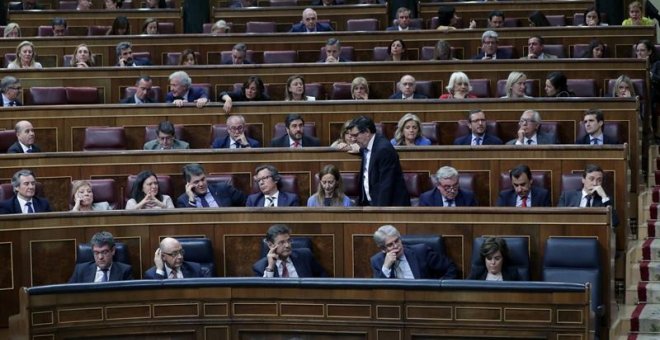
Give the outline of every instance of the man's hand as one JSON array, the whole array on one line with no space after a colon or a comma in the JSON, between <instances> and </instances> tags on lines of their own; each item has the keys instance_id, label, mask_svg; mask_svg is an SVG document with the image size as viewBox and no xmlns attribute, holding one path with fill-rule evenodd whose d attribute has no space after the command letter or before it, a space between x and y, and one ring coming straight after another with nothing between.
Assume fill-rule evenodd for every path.
<instances>
[{"instance_id":1,"label":"man's hand","mask_svg":"<svg viewBox=\"0 0 660 340\"><path fill-rule=\"evenodd\" d=\"M225 101L223 107L223 109L227 114L230 113L232 106L233 102L231 98L227 95L224 95L222 99Z\"/></svg>"},{"instance_id":2,"label":"man's hand","mask_svg":"<svg viewBox=\"0 0 660 340\"><path fill-rule=\"evenodd\" d=\"M518 140L521 144L524 144L524 138L525 132L524 128L521 127L517 132Z\"/></svg>"},{"instance_id":3,"label":"man's hand","mask_svg":"<svg viewBox=\"0 0 660 340\"><path fill-rule=\"evenodd\" d=\"M276 262L278 257L278 254L276 253L277 245L272 244L269 244L269 251L267 255L268 264L267 269L270 271L274 271Z\"/></svg>"},{"instance_id":4,"label":"man's hand","mask_svg":"<svg viewBox=\"0 0 660 340\"><path fill-rule=\"evenodd\" d=\"M161 252L160 248L157 248L155 252L154 258L154 262L157 269L157 270L161 270L163 271L165 270Z\"/></svg>"},{"instance_id":5,"label":"man's hand","mask_svg":"<svg viewBox=\"0 0 660 340\"><path fill-rule=\"evenodd\" d=\"M592 193L594 193L594 192L604 200L608 198L609 198L605 191L604 190L601 185L597 186L592 188Z\"/></svg>"},{"instance_id":6,"label":"man's hand","mask_svg":"<svg viewBox=\"0 0 660 340\"><path fill-rule=\"evenodd\" d=\"M175 99L172 103L178 107L182 107L184 103L184 100L182 99Z\"/></svg>"},{"instance_id":7,"label":"man's hand","mask_svg":"<svg viewBox=\"0 0 660 340\"><path fill-rule=\"evenodd\" d=\"M393 265L397 259L397 252L395 251L391 251L385 254L384 267L391 269Z\"/></svg>"},{"instance_id":8,"label":"man's hand","mask_svg":"<svg viewBox=\"0 0 660 340\"><path fill-rule=\"evenodd\" d=\"M189 202L195 201L195 196L196 196L193 189L194 187L195 186L191 183L186 183L185 188L186 196L187 194Z\"/></svg>"},{"instance_id":9,"label":"man's hand","mask_svg":"<svg viewBox=\"0 0 660 340\"><path fill-rule=\"evenodd\" d=\"M208 104L208 99L206 98L200 98L195 101L197 108L201 108Z\"/></svg>"}]
</instances>

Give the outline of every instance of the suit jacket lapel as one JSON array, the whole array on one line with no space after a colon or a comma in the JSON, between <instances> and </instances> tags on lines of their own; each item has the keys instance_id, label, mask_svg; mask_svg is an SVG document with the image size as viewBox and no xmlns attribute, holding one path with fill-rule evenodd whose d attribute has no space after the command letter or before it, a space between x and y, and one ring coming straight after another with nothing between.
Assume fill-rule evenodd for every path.
<instances>
[{"instance_id":1,"label":"suit jacket lapel","mask_svg":"<svg viewBox=\"0 0 660 340\"><path fill-rule=\"evenodd\" d=\"M96 270L97 268L95 262L92 262L92 263L88 265L84 272L86 273L84 275L85 277L83 282L94 282L95 280L96 274Z\"/></svg>"},{"instance_id":2,"label":"suit jacket lapel","mask_svg":"<svg viewBox=\"0 0 660 340\"><path fill-rule=\"evenodd\" d=\"M438 206L443 207L444 205L444 204L441 193L436 188L433 193L433 200L438 202L439 203Z\"/></svg>"},{"instance_id":3,"label":"suit jacket lapel","mask_svg":"<svg viewBox=\"0 0 660 340\"><path fill-rule=\"evenodd\" d=\"M417 279L421 278L421 276L417 261L414 252L407 248L404 248L404 253L406 257L406 259L415 279Z\"/></svg>"}]
</instances>

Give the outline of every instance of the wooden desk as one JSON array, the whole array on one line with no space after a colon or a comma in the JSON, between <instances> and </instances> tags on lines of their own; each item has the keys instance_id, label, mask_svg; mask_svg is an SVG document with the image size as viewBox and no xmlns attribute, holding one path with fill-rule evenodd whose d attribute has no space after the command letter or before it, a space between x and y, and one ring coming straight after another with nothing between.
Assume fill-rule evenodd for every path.
<instances>
[{"instance_id":1,"label":"wooden desk","mask_svg":"<svg viewBox=\"0 0 660 340\"><path fill-rule=\"evenodd\" d=\"M315 256L331 276L349 278L371 278L369 258L378 251L372 239L373 232L382 224L393 224L404 234L438 234L443 236L447 254L457 265L460 277L467 275L472 251L472 239L484 235L501 235L529 237L530 251L530 272L533 280L539 280L546 240L551 237L568 236L597 238L600 248L602 271L602 300L609 312L612 288L614 250L611 246L612 236L608 211L604 208L578 209L536 208L525 209L507 208L405 208L344 208L213 209L209 208L161 211L119 211L100 213L49 213L33 215L0 216L0 254L12 264L0 267L1 288L0 293L4 308L0 309L0 322L6 322L8 316L18 312L19 288L66 282L73 270L77 243L88 242L92 235L101 230L106 230L128 246L135 279L152 266L153 253L161 238L167 236L207 237L212 241L218 277L253 276L251 265L260 258L259 248L265 231L272 223L285 223L291 227L294 236L306 236L312 239Z\"/></svg>"}]
</instances>

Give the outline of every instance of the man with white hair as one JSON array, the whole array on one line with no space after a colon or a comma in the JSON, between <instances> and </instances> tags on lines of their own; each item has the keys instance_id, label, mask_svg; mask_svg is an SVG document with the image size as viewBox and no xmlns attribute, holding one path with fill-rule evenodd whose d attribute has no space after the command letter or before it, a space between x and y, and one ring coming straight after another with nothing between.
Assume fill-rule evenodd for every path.
<instances>
[{"instance_id":1,"label":"man with white hair","mask_svg":"<svg viewBox=\"0 0 660 340\"><path fill-rule=\"evenodd\" d=\"M432 176L432 180L436 187L431 190L424 193L420 196L419 206L426 206L455 207L462 206L476 206L477 202L472 192L463 190L459 186L459 173L455 168L448 166L443 166Z\"/></svg>"},{"instance_id":2,"label":"man with white hair","mask_svg":"<svg viewBox=\"0 0 660 340\"><path fill-rule=\"evenodd\" d=\"M315 10L311 8L306 8L303 12L301 22L293 25L289 32L307 33L316 32L326 32L333 31L332 27L326 23L322 23L318 22L317 14Z\"/></svg>"},{"instance_id":3,"label":"man with white hair","mask_svg":"<svg viewBox=\"0 0 660 340\"><path fill-rule=\"evenodd\" d=\"M176 71L169 76L169 82L170 90L166 97L166 102L175 104L177 107L181 107L185 103L195 103L198 108L205 106L208 102L208 94L201 88L192 87L192 80L186 72L182 71Z\"/></svg>"},{"instance_id":4,"label":"man with white hair","mask_svg":"<svg viewBox=\"0 0 660 340\"><path fill-rule=\"evenodd\" d=\"M519 122L519 129L517 133L517 138L511 140L506 143L508 145L532 145L555 144L559 144L557 137L540 131L541 121L541 117L539 112L534 110L527 110L522 113Z\"/></svg>"},{"instance_id":5,"label":"man with white hair","mask_svg":"<svg viewBox=\"0 0 660 340\"><path fill-rule=\"evenodd\" d=\"M502 51L498 50L498 35L495 31L489 30L483 33L481 38L482 44L480 51L478 54L472 57L473 60L487 60L506 59L510 59L510 56L506 56Z\"/></svg>"}]
</instances>

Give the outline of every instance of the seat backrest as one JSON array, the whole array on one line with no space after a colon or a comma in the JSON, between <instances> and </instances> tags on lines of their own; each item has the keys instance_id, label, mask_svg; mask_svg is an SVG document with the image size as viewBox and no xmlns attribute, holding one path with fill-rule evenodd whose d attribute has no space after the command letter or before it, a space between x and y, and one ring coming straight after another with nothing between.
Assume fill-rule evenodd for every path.
<instances>
[{"instance_id":1,"label":"seat backrest","mask_svg":"<svg viewBox=\"0 0 660 340\"><path fill-rule=\"evenodd\" d=\"M430 98L434 99L439 97L436 87L433 81L427 80L417 80L415 83L415 92L418 93L422 94ZM400 89L399 83L398 81L396 87Z\"/></svg>"},{"instance_id":2,"label":"seat backrest","mask_svg":"<svg viewBox=\"0 0 660 340\"><path fill-rule=\"evenodd\" d=\"M559 122L555 121L543 121L540 127L539 126L539 131L553 138L554 141L555 137L555 135L558 139L561 135L559 132L559 126L560 128ZM565 141L559 140L560 144L567 142ZM567 143L571 143L574 141L571 141Z\"/></svg>"},{"instance_id":3,"label":"seat backrest","mask_svg":"<svg viewBox=\"0 0 660 340\"><path fill-rule=\"evenodd\" d=\"M422 135L430 140L432 145L437 145L439 140L440 140L440 136L441 132L440 131L439 124L436 122L422 122L421 127L421 131Z\"/></svg>"},{"instance_id":4,"label":"seat backrest","mask_svg":"<svg viewBox=\"0 0 660 340\"><path fill-rule=\"evenodd\" d=\"M501 55L501 59L515 59L517 56L516 50L515 50L514 46L508 45L504 45L502 46L498 46L497 52Z\"/></svg>"},{"instance_id":5,"label":"seat backrest","mask_svg":"<svg viewBox=\"0 0 660 340\"><path fill-rule=\"evenodd\" d=\"M171 177L168 175L156 174L158 181L159 189L160 193L165 195L172 196L173 192L172 190L173 186ZM131 192L137 176L135 175L129 175L127 178L126 186L124 190L124 205L131 197ZM176 200L176 196L171 199Z\"/></svg>"},{"instance_id":6,"label":"seat backrest","mask_svg":"<svg viewBox=\"0 0 660 340\"><path fill-rule=\"evenodd\" d=\"M283 50L279 51L263 51L263 60L264 64L272 64L289 63L293 63L297 62L297 51L293 50Z\"/></svg>"},{"instance_id":7,"label":"seat backrest","mask_svg":"<svg viewBox=\"0 0 660 340\"><path fill-rule=\"evenodd\" d=\"M38 27L38 36L42 37L46 37L53 36L53 31L52 26L48 26L42 25Z\"/></svg>"},{"instance_id":8,"label":"seat backrest","mask_svg":"<svg viewBox=\"0 0 660 340\"><path fill-rule=\"evenodd\" d=\"M211 240L204 238L176 238L180 242L182 249L185 251L184 260L198 263L202 268L202 272L209 272L211 277L216 277L216 267Z\"/></svg>"},{"instance_id":9,"label":"seat backrest","mask_svg":"<svg viewBox=\"0 0 660 340\"><path fill-rule=\"evenodd\" d=\"M77 6L78 1L62 0L60 0L58 8L61 10L74 10L78 7Z\"/></svg>"},{"instance_id":10,"label":"seat backrest","mask_svg":"<svg viewBox=\"0 0 660 340\"><path fill-rule=\"evenodd\" d=\"M577 97L596 97L600 96L599 92L598 87L594 79L567 79L567 85L568 89L572 91Z\"/></svg>"},{"instance_id":11,"label":"seat backrest","mask_svg":"<svg viewBox=\"0 0 660 340\"><path fill-rule=\"evenodd\" d=\"M3 130L1 131L0 132L0 153L6 153L10 146L16 142L17 140L16 134L15 130Z\"/></svg>"},{"instance_id":12,"label":"seat backrest","mask_svg":"<svg viewBox=\"0 0 660 340\"><path fill-rule=\"evenodd\" d=\"M520 27L520 20L517 18L505 18L504 21L503 26L506 27Z\"/></svg>"},{"instance_id":13,"label":"seat backrest","mask_svg":"<svg viewBox=\"0 0 660 340\"><path fill-rule=\"evenodd\" d=\"M566 26L566 19L564 15L546 15L546 17L551 25L552 26Z\"/></svg>"},{"instance_id":14,"label":"seat backrest","mask_svg":"<svg viewBox=\"0 0 660 340\"><path fill-rule=\"evenodd\" d=\"M311 238L307 237L290 237L291 245L291 249L297 249L306 248L312 251L313 245ZM260 259L266 256L269 250L269 248L264 238L261 243L260 250Z\"/></svg>"},{"instance_id":15,"label":"seat backrest","mask_svg":"<svg viewBox=\"0 0 660 340\"><path fill-rule=\"evenodd\" d=\"M471 93L475 95L479 98L490 98L491 96L490 85L490 79L471 79L470 83L473 89L472 89Z\"/></svg>"},{"instance_id":16,"label":"seat backrest","mask_svg":"<svg viewBox=\"0 0 660 340\"><path fill-rule=\"evenodd\" d=\"M459 120L457 123L457 127L455 131L455 139L466 135L470 133L469 125L467 120ZM498 136L499 130L499 126L497 121L488 120L486 124L486 131L488 135Z\"/></svg>"},{"instance_id":17,"label":"seat backrest","mask_svg":"<svg viewBox=\"0 0 660 340\"><path fill-rule=\"evenodd\" d=\"M89 36L99 36L106 35L106 34L111 28L111 26L105 26L91 25L93 26L89 26L88 33Z\"/></svg>"},{"instance_id":18,"label":"seat backrest","mask_svg":"<svg viewBox=\"0 0 660 340\"><path fill-rule=\"evenodd\" d=\"M525 95L532 97L539 97L539 85L538 80L532 79L527 79L525 83ZM507 79L501 79L497 81L497 92L496 97L502 97L506 95L506 83Z\"/></svg>"},{"instance_id":19,"label":"seat backrest","mask_svg":"<svg viewBox=\"0 0 660 340\"><path fill-rule=\"evenodd\" d=\"M401 235L401 240L404 246L411 246L419 244L423 244L432 249L436 254L444 256L445 254L445 249L443 239L441 235L429 234L407 234L405 235Z\"/></svg>"},{"instance_id":20,"label":"seat backrest","mask_svg":"<svg viewBox=\"0 0 660 340\"><path fill-rule=\"evenodd\" d=\"M564 51L564 45L562 44L544 44L544 53L548 53L556 56L559 58L565 58L566 56L565 52Z\"/></svg>"},{"instance_id":21,"label":"seat backrest","mask_svg":"<svg viewBox=\"0 0 660 340\"><path fill-rule=\"evenodd\" d=\"M225 138L228 134L226 130L226 124L213 124L211 127L211 133L209 145L212 145L214 141L218 138ZM259 141L263 146L264 144L262 138L262 134L260 130L260 126L253 124L247 124L246 126L245 133L246 137L252 138Z\"/></svg>"},{"instance_id":22,"label":"seat backrest","mask_svg":"<svg viewBox=\"0 0 660 340\"><path fill-rule=\"evenodd\" d=\"M335 82L332 86L332 92L330 98L332 100L348 100L352 99L351 87L351 83L343 82Z\"/></svg>"},{"instance_id":23,"label":"seat backrest","mask_svg":"<svg viewBox=\"0 0 660 340\"><path fill-rule=\"evenodd\" d=\"M549 171L545 171L534 170L532 173L532 186L543 188L551 192L551 176ZM509 172L500 172L499 190L501 191L506 190L512 188L512 184Z\"/></svg>"},{"instance_id":24,"label":"seat backrest","mask_svg":"<svg viewBox=\"0 0 660 340\"><path fill-rule=\"evenodd\" d=\"M144 142L146 143L147 142L153 140L157 138L157 130L158 126L156 125L146 125L145 128ZM184 140L185 140L184 135L184 125L180 124L175 124L174 127L175 131L174 135L175 139Z\"/></svg>"},{"instance_id":25,"label":"seat backrest","mask_svg":"<svg viewBox=\"0 0 660 340\"><path fill-rule=\"evenodd\" d=\"M4 183L0 184L0 201L8 200L14 196L14 191L13 186L9 183Z\"/></svg>"},{"instance_id":26,"label":"seat backrest","mask_svg":"<svg viewBox=\"0 0 660 340\"><path fill-rule=\"evenodd\" d=\"M4 65L2 66L6 67L9 63L13 62L16 58L16 54L14 53L5 53L4 60Z\"/></svg>"},{"instance_id":27,"label":"seat backrest","mask_svg":"<svg viewBox=\"0 0 660 340\"><path fill-rule=\"evenodd\" d=\"M145 63L151 63L151 56L150 52L146 51L142 51L144 52L134 52L133 51L132 56L135 61L139 61Z\"/></svg>"},{"instance_id":28,"label":"seat backrest","mask_svg":"<svg viewBox=\"0 0 660 340\"><path fill-rule=\"evenodd\" d=\"M316 129L315 122L305 122L303 129L303 133L307 136L316 137ZM285 135L286 134L286 130L285 123L280 122L275 125L273 129L273 138L277 138Z\"/></svg>"},{"instance_id":29,"label":"seat backrest","mask_svg":"<svg viewBox=\"0 0 660 340\"><path fill-rule=\"evenodd\" d=\"M158 24L158 33L161 34L175 34L176 32L174 23L170 22L160 22L160 21L156 24Z\"/></svg>"},{"instance_id":30,"label":"seat backrest","mask_svg":"<svg viewBox=\"0 0 660 340\"><path fill-rule=\"evenodd\" d=\"M78 243L77 249L76 264L86 263L94 261L94 257L91 243ZM115 242L115 253L113 257L113 261L120 262L126 264L131 265L130 257L128 247L123 243L119 242Z\"/></svg>"},{"instance_id":31,"label":"seat backrest","mask_svg":"<svg viewBox=\"0 0 660 340\"><path fill-rule=\"evenodd\" d=\"M115 179L93 179L91 180L87 180L91 185L92 192L94 197L94 203L99 202L108 202L110 206L113 210L117 209L122 205L118 196L117 198L116 192ZM71 183L70 194L70 201L69 203L70 207L73 207L75 203L73 200L74 193L73 190L73 183Z\"/></svg>"},{"instance_id":32,"label":"seat backrest","mask_svg":"<svg viewBox=\"0 0 660 340\"><path fill-rule=\"evenodd\" d=\"M354 56L354 47L352 46L341 46L340 53L340 58L351 61L355 61ZM325 60L326 56L326 48L327 47L323 46L320 51L319 61L320 60Z\"/></svg>"},{"instance_id":33,"label":"seat backrest","mask_svg":"<svg viewBox=\"0 0 660 340\"><path fill-rule=\"evenodd\" d=\"M388 58L388 54L387 52L388 48L383 46L377 46L373 48L373 52L372 61L384 61Z\"/></svg>"},{"instance_id":34,"label":"seat backrest","mask_svg":"<svg viewBox=\"0 0 660 340\"><path fill-rule=\"evenodd\" d=\"M67 104L102 104L101 98L99 95L99 90L95 87L65 87L66 96Z\"/></svg>"},{"instance_id":35,"label":"seat backrest","mask_svg":"<svg viewBox=\"0 0 660 340\"><path fill-rule=\"evenodd\" d=\"M280 181L281 183L280 190L298 195L299 193L299 188L298 179L295 174L280 174ZM252 181L252 189L251 193L259 193L260 191L259 187L257 182Z\"/></svg>"},{"instance_id":36,"label":"seat backrest","mask_svg":"<svg viewBox=\"0 0 660 340\"><path fill-rule=\"evenodd\" d=\"M297 6L298 4L297 0L267 0L269 1L269 5L273 7L284 6Z\"/></svg>"},{"instance_id":37,"label":"seat backrest","mask_svg":"<svg viewBox=\"0 0 660 340\"><path fill-rule=\"evenodd\" d=\"M89 127L85 129L85 136L84 140L83 151L92 151L115 150L127 150L127 143L125 131L123 127Z\"/></svg>"},{"instance_id":38,"label":"seat backrest","mask_svg":"<svg viewBox=\"0 0 660 340\"><path fill-rule=\"evenodd\" d=\"M318 100L324 100L325 98L325 91L324 86L320 83L306 83L305 86L305 93L307 96L311 96L316 98Z\"/></svg>"},{"instance_id":39,"label":"seat backrest","mask_svg":"<svg viewBox=\"0 0 660 340\"><path fill-rule=\"evenodd\" d=\"M379 31L379 20L372 18L366 18L364 19L348 19L346 22L346 31Z\"/></svg>"},{"instance_id":40,"label":"seat backrest","mask_svg":"<svg viewBox=\"0 0 660 340\"><path fill-rule=\"evenodd\" d=\"M270 21L266 22L262 21L250 21L246 23L246 33L272 33L277 31L276 28L276 22Z\"/></svg>"},{"instance_id":41,"label":"seat backrest","mask_svg":"<svg viewBox=\"0 0 660 340\"><path fill-rule=\"evenodd\" d=\"M62 105L67 104L66 91L64 87L30 87L28 93L26 100L26 104L31 105Z\"/></svg>"},{"instance_id":42,"label":"seat backrest","mask_svg":"<svg viewBox=\"0 0 660 340\"><path fill-rule=\"evenodd\" d=\"M618 121L605 121L602 128L603 135L613 140L624 141L628 140L624 136L625 128L622 126L622 122ZM579 123L581 124L577 124L576 140L579 140L585 137L586 133L584 126L584 124Z\"/></svg>"},{"instance_id":43,"label":"seat backrest","mask_svg":"<svg viewBox=\"0 0 660 340\"><path fill-rule=\"evenodd\" d=\"M213 97L214 99L213 92L212 93L213 86L209 83L192 83L191 86L191 88L195 88L202 89L202 91L206 94L210 101Z\"/></svg>"},{"instance_id":44,"label":"seat backrest","mask_svg":"<svg viewBox=\"0 0 660 340\"><path fill-rule=\"evenodd\" d=\"M152 86L151 90L149 91L148 96L150 98L156 103L161 102L162 94L162 92L160 86ZM124 94L123 98L126 98L135 95L136 91L136 87L132 86L124 88Z\"/></svg>"},{"instance_id":45,"label":"seat backrest","mask_svg":"<svg viewBox=\"0 0 660 340\"><path fill-rule=\"evenodd\" d=\"M522 281L530 281L530 270L529 237L502 237L506 243L508 251L508 257L504 259L504 263L507 267L516 269ZM474 239L473 244L471 263L471 272L480 271L484 269L485 263L481 260L480 249L487 237L482 236Z\"/></svg>"},{"instance_id":46,"label":"seat backrest","mask_svg":"<svg viewBox=\"0 0 660 340\"><path fill-rule=\"evenodd\" d=\"M429 178L427 173L413 172L404 172L403 175L407 190L410 196L412 206L419 206L419 196L424 192L428 190L430 185L429 182Z\"/></svg>"}]
</instances>

